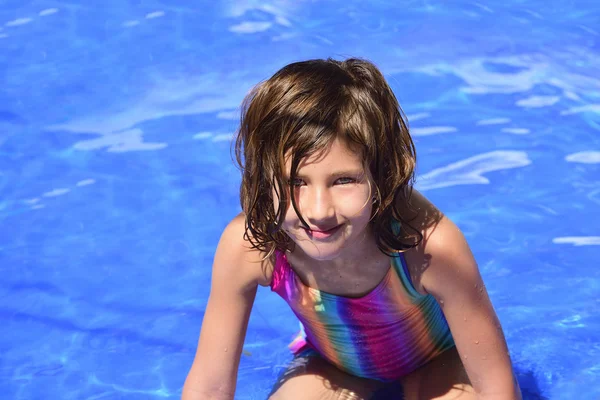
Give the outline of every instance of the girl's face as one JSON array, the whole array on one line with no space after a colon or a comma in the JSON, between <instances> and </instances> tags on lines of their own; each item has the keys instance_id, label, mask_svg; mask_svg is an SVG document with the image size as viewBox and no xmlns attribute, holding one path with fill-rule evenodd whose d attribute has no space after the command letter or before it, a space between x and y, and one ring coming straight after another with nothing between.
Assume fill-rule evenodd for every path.
<instances>
[{"instance_id":1,"label":"girl's face","mask_svg":"<svg viewBox=\"0 0 600 400\"><path fill-rule=\"evenodd\" d=\"M289 190L294 192L298 210L310 228L306 230L289 201L282 228L290 237L301 251L311 258L320 261L331 260L340 256L349 256L362 249L365 237L370 234L369 223L372 207L372 194L369 170L365 169L360 155L353 151L341 140L337 139L325 151L312 155L301 161L298 170L298 176L294 182L289 182ZM285 180L290 180L291 158L287 157Z\"/></svg>"}]
</instances>

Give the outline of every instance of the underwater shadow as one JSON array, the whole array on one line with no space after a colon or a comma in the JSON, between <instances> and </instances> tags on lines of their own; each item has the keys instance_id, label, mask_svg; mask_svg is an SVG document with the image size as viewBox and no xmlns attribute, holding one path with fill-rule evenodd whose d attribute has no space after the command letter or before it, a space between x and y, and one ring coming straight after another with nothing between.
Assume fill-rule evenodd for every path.
<instances>
[{"instance_id":1,"label":"underwater shadow","mask_svg":"<svg viewBox=\"0 0 600 400\"><path fill-rule=\"evenodd\" d=\"M530 371L523 370L518 367L515 367L515 373L521 389L522 395L523 400L550 400L542 392L538 380L533 371L529 370Z\"/></svg>"}]
</instances>

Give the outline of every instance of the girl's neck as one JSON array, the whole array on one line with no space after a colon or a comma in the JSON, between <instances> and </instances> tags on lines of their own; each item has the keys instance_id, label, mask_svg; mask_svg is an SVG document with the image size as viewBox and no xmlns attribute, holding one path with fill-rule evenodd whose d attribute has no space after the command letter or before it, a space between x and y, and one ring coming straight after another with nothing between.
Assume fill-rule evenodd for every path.
<instances>
[{"instance_id":1,"label":"girl's neck","mask_svg":"<svg viewBox=\"0 0 600 400\"><path fill-rule=\"evenodd\" d=\"M337 274L343 272L344 274L355 273L368 270L382 263L386 263L389 258L381 252L376 243L372 233L368 233L360 242L354 243L346 248L335 258L328 260L318 260L313 258L308 255L298 246L291 252L286 253L288 261L294 268L294 269L317 275L324 276L331 274Z\"/></svg>"},{"instance_id":2,"label":"girl's neck","mask_svg":"<svg viewBox=\"0 0 600 400\"><path fill-rule=\"evenodd\" d=\"M305 285L332 294L348 297L361 297L366 293L371 292L382 280L386 275L391 267L390 258L378 249L374 240L365 241L365 246L352 246L352 251L345 252L335 259L323 261L314 259L305 254L298 249L294 252L286 253L288 262L295 273Z\"/></svg>"}]
</instances>

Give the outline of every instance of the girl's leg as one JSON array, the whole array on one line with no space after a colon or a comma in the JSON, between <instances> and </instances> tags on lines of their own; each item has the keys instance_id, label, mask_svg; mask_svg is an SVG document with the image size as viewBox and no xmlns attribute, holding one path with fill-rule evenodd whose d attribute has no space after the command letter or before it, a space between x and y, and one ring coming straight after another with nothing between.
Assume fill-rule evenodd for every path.
<instances>
[{"instance_id":1,"label":"girl's leg","mask_svg":"<svg viewBox=\"0 0 600 400\"><path fill-rule=\"evenodd\" d=\"M365 400L373 398L373 393L384 387L384 383L377 381L356 377L343 372L326 361L312 350L308 350L294 358L284 373L281 374L269 397L270 400L291 400L295 399L308 400L343 400ZM390 399L395 398L402 399L400 392L397 397L385 397ZM401 388L397 385L401 393Z\"/></svg>"},{"instance_id":2,"label":"girl's leg","mask_svg":"<svg viewBox=\"0 0 600 400\"><path fill-rule=\"evenodd\" d=\"M344 373L323 359L316 353L310 350L301 354L293 360L286 371L280 376L271 393L269 399L278 400L307 399L305 400L330 399L401 400L472 400L476 398L473 390L456 349L452 348L441 355L434 360L394 383L386 383L360 378Z\"/></svg>"},{"instance_id":3,"label":"girl's leg","mask_svg":"<svg viewBox=\"0 0 600 400\"><path fill-rule=\"evenodd\" d=\"M404 389L404 400L455 400L474 400L476 397L461 360L455 347L446 351L435 359L400 380Z\"/></svg>"}]
</instances>

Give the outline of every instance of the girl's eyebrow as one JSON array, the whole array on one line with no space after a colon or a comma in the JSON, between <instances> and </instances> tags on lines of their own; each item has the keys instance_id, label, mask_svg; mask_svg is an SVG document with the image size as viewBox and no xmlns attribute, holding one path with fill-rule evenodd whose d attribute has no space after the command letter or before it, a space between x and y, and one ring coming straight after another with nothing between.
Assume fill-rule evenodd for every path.
<instances>
[{"instance_id":1,"label":"girl's eyebrow","mask_svg":"<svg viewBox=\"0 0 600 400\"><path fill-rule=\"evenodd\" d=\"M347 170L342 170L331 172L327 175L330 177L338 177L343 176L358 177L362 176L365 173L363 169L349 169ZM300 173L295 177L300 178L306 178L306 176ZM289 174L286 173L284 177L288 180L290 178Z\"/></svg>"},{"instance_id":2,"label":"girl's eyebrow","mask_svg":"<svg viewBox=\"0 0 600 400\"><path fill-rule=\"evenodd\" d=\"M336 177L343 176L359 176L365 173L363 169L351 169L349 170L345 170L337 171L330 173L330 176L338 176Z\"/></svg>"}]
</instances>

